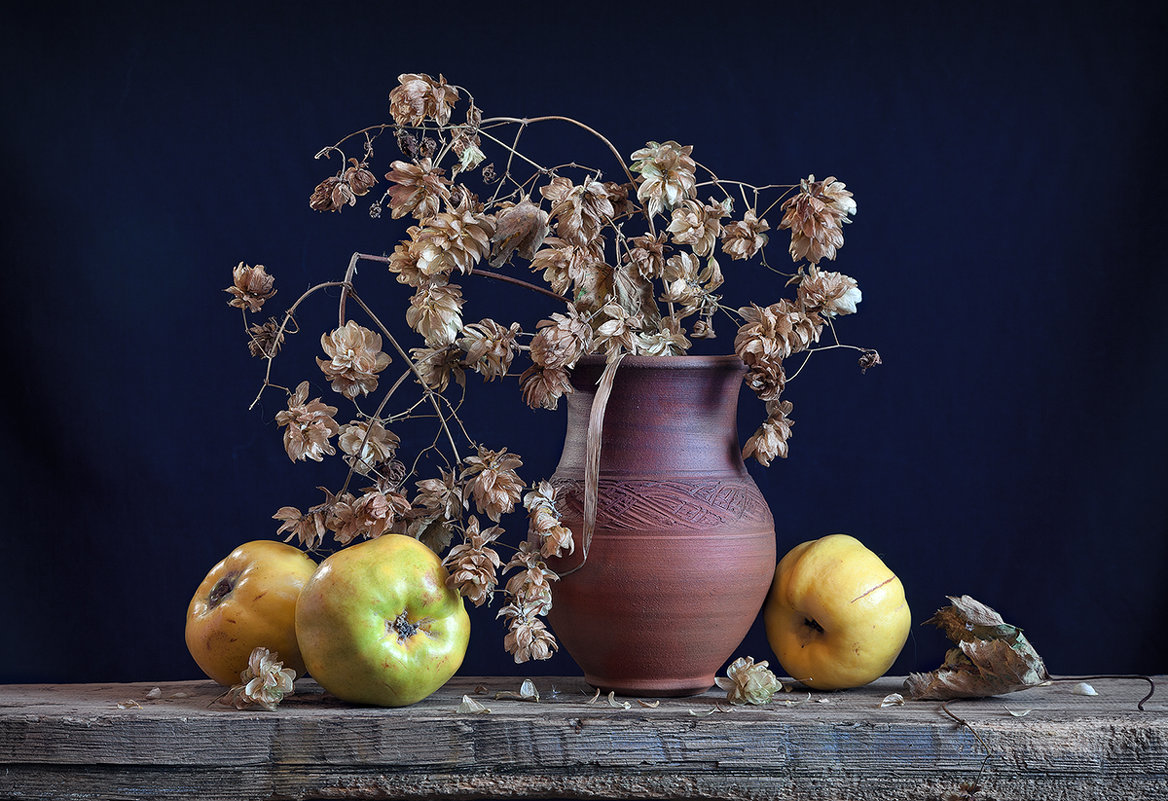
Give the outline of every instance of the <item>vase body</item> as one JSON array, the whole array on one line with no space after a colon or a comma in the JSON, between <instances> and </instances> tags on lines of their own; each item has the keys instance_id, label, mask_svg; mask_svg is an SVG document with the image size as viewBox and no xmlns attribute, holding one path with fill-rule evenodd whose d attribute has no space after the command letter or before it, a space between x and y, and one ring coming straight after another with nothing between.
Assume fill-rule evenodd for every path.
<instances>
[{"instance_id":1,"label":"vase body","mask_svg":"<svg viewBox=\"0 0 1168 801\"><path fill-rule=\"evenodd\" d=\"M605 412L596 522L586 560L582 559L584 476L589 416L604 361L582 359L573 372L564 450L552 481L559 488L561 516L574 533L575 553L548 562L563 577L553 584L553 606L548 618L559 641L594 687L629 695L680 696L702 693L713 684L715 674L744 638L763 603L775 571L774 521L763 496L745 469L737 436L736 411L744 368L736 356L627 357L621 362Z\"/></svg>"}]
</instances>

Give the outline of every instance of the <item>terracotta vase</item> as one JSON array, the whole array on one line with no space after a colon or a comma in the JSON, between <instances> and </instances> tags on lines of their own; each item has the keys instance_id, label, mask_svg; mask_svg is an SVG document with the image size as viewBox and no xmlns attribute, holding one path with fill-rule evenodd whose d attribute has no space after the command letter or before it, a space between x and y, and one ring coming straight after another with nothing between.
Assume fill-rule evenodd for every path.
<instances>
[{"instance_id":1,"label":"terracotta vase","mask_svg":"<svg viewBox=\"0 0 1168 801\"><path fill-rule=\"evenodd\" d=\"M745 368L735 356L627 357L620 364L604 418L596 525L585 562L582 558L584 475L588 420L603 360L583 359L573 372L565 446L552 482L561 488L561 514L575 534L575 552L548 565L565 575L553 585L553 607L548 617L554 633L594 687L630 695L681 696L701 693L713 686L715 674L745 637L763 602L774 574L776 553L772 514L742 461L736 426L737 401Z\"/></svg>"}]
</instances>

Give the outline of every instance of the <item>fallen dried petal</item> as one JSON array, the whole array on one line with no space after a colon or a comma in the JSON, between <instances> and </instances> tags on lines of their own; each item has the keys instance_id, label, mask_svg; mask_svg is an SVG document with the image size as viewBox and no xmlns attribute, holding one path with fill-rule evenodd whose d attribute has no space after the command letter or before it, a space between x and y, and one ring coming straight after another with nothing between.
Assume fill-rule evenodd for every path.
<instances>
[{"instance_id":1,"label":"fallen dried petal","mask_svg":"<svg viewBox=\"0 0 1168 801\"><path fill-rule=\"evenodd\" d=\"M474 687L473 692L476 694L485 694L488 692L488 688L484 685L480 684Z\"/></svg>"},{"instance_id":2,"label":"fallen dried petal","mask_svg":"<svg viewBox=\"0 0 1168 801\"><path fill-rule=\"evenodd\" d=\"M596 702L599 698L601 693L598 687L595 693L587 702L588 704L592 704Z\"/></svg>"},{"instance_id":3,"label":"fallen dried petal","mask_svg":"<svg viewBox=\"0 0 1168 801\"><path fill-rule=\"evenodd\" d=\"M816 703L824 704L828 704L832 703L831 699L825 697L821 698L815 699Z\"/></svg>"},{"instance_id":4,"label":"fallen dried petal","mask_svg":"<svg viewBox=\"0 0 1168 801\"><path fill-rule=\"evenodd\" d=\"M468 695L464 695L461 702L456 711L459 713L488 714L492 711Z\"/></svg>"},{"instance_id":5,"label":"fallen dried petal","mask_svg":"<svg viewBox=\"0 0 1168 801\"><path fill-rule=\"evenodd\" d=\"M880 703L880 707L883 708L894 706L905 705L905 698L899 693L893 693L886 696Z\"/></svg>"},{"instance_id":6,"label":"fallen dried petal","mask_svg":"<svg viewBox=\"0 0 1168 801\"><path fill-rule=\"evenodd\" d=\"M696 717L705 717L714 714L717 709L712 709L707 712L701 713L697 712L692 709L687 710L689 715Z\"/></svg>"},{"instance_id":7,"label":"fallen dried petal","mask_svg":"<svg viewBox=\"0 0 1168 801\"><path fill-rule=\"evenodd\" d=\"M1081 682L1073 686L1071 692L1074 694L1088 696L1097 696L1098 692L1093 687L1093 686L1085 682Z\"/></svg>"},{"instance_id":8,"label":"fallen dried petal","mask_svg":"<svg viewBox=\"0 0 1168 801\"><path fill-rule=\"evenodd\" d=\"M643 707L650 708L656 708L660 706L661 701L647 702L637 698L638 703Z\"/></svg>"},{"instance_id":9,"label":"fallen dried petal","mask_svg":"<svg viewBox=\"0 0 1168 801\"><path fill-rule=\"evenodd\" d=\"M1029 714L1032 710L1031 709L1019 710L1015 710L1005 707L1007 712L1012 716L1017 717L1024 717Z\"/></svg>"},{"instance_id":10,"label":"fallen dried petal","mask_svg":"<svg viewBox=\"0 0 1168 801\"><path fill-rule=\"evenodd\" d=\"M630 709L632 705L628 702L617 702L615 699L615 692L611 690L608 696L608 702L611 707L616 708Z\"/></svg>"},{"instance_id":11,"label":"fallen dried petal","mask_svg":"<svg viewBox=\"0 0 1168 801\"><path fill-rule=\"evenodd\" d=\"M116 706L119 709L128 709L133 708L142 709L141 705L136 701L132 699L127 700L122 702L117 703Z\"/></svg>"},{"instance_id":12,"label":"fallen dried petal","mask_svg":"<svg viewBox=\"0 0 1168 801\"><path fill-rule=\"evenodd\" d=\"M146 698L152 700L161 698L162 693L160 687L155 687L146 694Z\"/></svg>"}]
</instances>

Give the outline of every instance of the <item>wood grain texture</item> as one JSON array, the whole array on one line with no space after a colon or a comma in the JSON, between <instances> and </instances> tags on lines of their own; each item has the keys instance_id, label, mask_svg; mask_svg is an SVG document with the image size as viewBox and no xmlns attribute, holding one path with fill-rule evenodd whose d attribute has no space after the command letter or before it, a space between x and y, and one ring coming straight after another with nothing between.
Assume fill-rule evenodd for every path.
<instances>
[{"instance_id":1,"label":"wood grain texture","mask_svg":"<svg viewBox=\"0 0 1168 801\"><path fill-rule=\"evenodd\" d=\"M786 693L766 707L728 707L718 691L645 708L632 698L629 709L612 707L604 696L589 704L592 693L579 679L537 679L541 703L494 698L496 691L518 690L519 678L456 678L434 696L409 708L390 709L350 706L333 699L307 679L277 712L241 711L213 702L222 689L209 682L0 686L0 798L227 799L601 798L920 799L963 798L958 787L981 777L980 799L1168 799L1168 715L1160 695L1136 711L1147 684L1130 680L1093 680L1099 697L1074 696L1069 682L998 698L951 704L990 750L989 760L972 732L944 715L935 701L880 709L881 698L900 689L901 679L887 677L866 688L834 693ZM471 694L492 710L491 715L457 713L462 694ZM162 697L146 699L156 685Z\"/></svg>"}]
</instances>

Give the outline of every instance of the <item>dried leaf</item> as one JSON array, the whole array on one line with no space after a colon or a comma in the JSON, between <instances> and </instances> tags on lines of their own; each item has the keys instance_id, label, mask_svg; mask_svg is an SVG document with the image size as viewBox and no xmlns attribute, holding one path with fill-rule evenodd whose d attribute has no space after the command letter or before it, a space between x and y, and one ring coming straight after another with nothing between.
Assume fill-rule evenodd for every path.
<instances>
[{"instance_id":1,"label":"dried leaf","mask_svg":"<svg viewBox=\"0 0 1168 801\"><path fill-rule=\"evenodd\" d=\"M646 708L655 708L659 707L661 702L659 700L651 702L647 702L641 699L637 699L638 704Z\"/></svg>"},{"instance_id":2,"label":"dried leaf","mask_svg":"<svg viewBox=\"0 0 1168 801\"><path fill-rule=\"evenodd\" d=\"M951 605L940 610L926 622L940 627L957 646L946 653L944 664L928 674L912 673L904 685L914 700L928 699L941 700L992 696L1035 687L1050 678L1041 658L1017 627L1007 624L996 611L966 595L959 597L950 596Z\"/></svg>"},{"instance_id":3,"label":"dried leaf","mask_svg":"<svg viewBox=\"0 0 1168 801\"><path fill-rule=\"evenodd\" d=\"M461 702L456 711L459 713L484 714L488 714L492 711L468 695L464 695Z\"/></svg>"},{"instance_id":4,"label":"dried leaf","mask_svg":"<svg viewBox=\"0 0 1168 801\"><path fill-rule=\"evenodd\" d=\"M880 703L880 708L884 708L894 706L905 705L905 698L899 693L893 693L886 696Z\"/></svg>"},{"instance_id":5,"label":"dried leaf","mask_svg":"<svg viewBox=\"0 0 1168 801\"><path fill-rule=\"evenodd\" d=\"M485 694L488 692L488 688L485 685L479 684L474 687L473 692L477 695Z\"/></svg>"},{"instance_id":6,"label":"dried leaf","mask_svg":"<svg viewBox=\"0 0 1168 801\"><path fill-rule=\"evenodd\" d=\"M1071 691L1073 694L1087 696L1097 696L1098 692L1093 687L1093 686L1085 682L1080 682L1072 687Z\"/></svg>"},{"instance_id":7,"label":"dried leaf","mask_svg":"<svg viewBox=\"0 0 1168 801\"><path fill-rule=\"evenodd\" d=\"M153 700L161 698L162 694L160 687L155 687L146 694L147 699Z\"/></svg>"},{"instance_id":8,"label":"dried leaf","mask_svg":"<svg viewBox=\"0 0 1168 801\"><path fill-rule=\"evenodd\" d=\"M585 703L591 704L595 703L599 698L601 694L600 688L597 688L595 694Z\"/></svg>"},{"instance_id":9,"label":"dried leaf","mask_svg":"<svg viewBox=\"0 0 1168 801\"><path fill-rule=\"evenodd\" d=\"M525 679L522 683L519 692L507 691L501 691L496 693L495 698L497 700L504 697L513 698L523 701L539 702L540 698L539 693L531 679Z\"/></svg>"}]
</instances>

